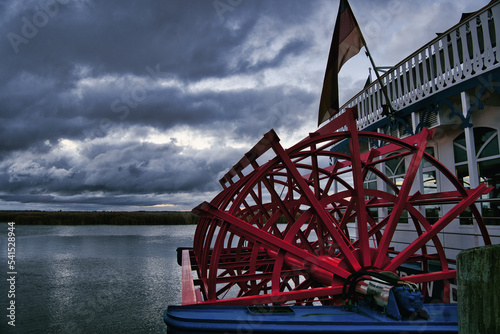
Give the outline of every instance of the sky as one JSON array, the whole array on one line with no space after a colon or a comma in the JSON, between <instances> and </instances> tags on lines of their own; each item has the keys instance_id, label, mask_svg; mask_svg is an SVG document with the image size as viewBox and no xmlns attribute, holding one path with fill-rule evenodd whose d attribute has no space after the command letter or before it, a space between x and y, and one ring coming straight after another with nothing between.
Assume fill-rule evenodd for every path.
<instances>
[{"instance_id":1,"label":"sky","mask_svg":"<svg viewBox=\"0 0 500 334\"><path fill-rule=\"evenodd\" d=\"M275 129L285 149L317 129L318 106L339 0L42 0L28 1L2 0L0 6L0 210L93 211L189 211L202 202L211 200L222 189L218 181L269 129ZM351 0L350 4L377 66L394 65L459 21L462 12L471 12L482 8L490 0ZM371 66L363 50L344 65L339 75L341 104L362 90Z\"/></svg>"}]
</instances>

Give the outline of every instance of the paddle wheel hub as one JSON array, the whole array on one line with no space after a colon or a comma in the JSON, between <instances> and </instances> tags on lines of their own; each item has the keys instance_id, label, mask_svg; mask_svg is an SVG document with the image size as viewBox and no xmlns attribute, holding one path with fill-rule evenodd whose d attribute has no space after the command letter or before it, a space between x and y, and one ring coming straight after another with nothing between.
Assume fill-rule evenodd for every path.
<instances>
[{"instance_id":1,"label":"paddle wheel hub","mask_svg":"<svg viewBox=\"0 0 500 334\"><path fill-rule=\"evenodd\" d=\"M465 189L453 174L425 150L434 131L425 128L418 134L404 139L400 139L379 133L358 131L356 123L357 114L355 109L349 109L289 149L283 149L276 134L272 129L219 181L224 188L210 203L204 202L193 210L200 217L190 258L198 277L193 281L198 290L190 300L182 299L184 304L238 305L328 305L340 302L344 283L351 274L364 271L394 273L405 264L417 265L422 273L404 278L407 282L424 283L439 280L445 281L455 278L454 260L447 256L439 233L466 209L470 211L482 235L484 244L491 244L482 218L474 203L478 198L490 190L483 184L474 189ZM433 167L439 175L440 188L430 193L423 192L421 171L424 164ZM394 178L386 175L386 168L404 160L407 166L404 177ZM447 211L435 221L426 217L425 205L444 205ZM395 240L400 228L413 236L406 245ZM426 294L426 284L421 284L422 294Z\"/></svg>"}]
</instances>

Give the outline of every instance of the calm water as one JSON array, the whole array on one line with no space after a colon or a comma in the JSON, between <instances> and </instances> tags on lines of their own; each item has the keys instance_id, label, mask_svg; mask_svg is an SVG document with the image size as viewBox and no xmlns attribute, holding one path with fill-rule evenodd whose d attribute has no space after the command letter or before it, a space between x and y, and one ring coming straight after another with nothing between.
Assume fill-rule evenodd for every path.
<instances>
[{"instance_id":1,"label":"calm water","mask_svg":"<svg viewBox=\"0 0 500 334\"><path fill-rule=\"evenodd\" d=\"M25 333L166 333L166 327L163 322L162 313L169 304L180 304L180 285L181 269L176 262L176 247L191 246L196 226L15 226L16 238L16 285L15 298L16 312L15 331L7 323L8 292L7 267L7 224L0 222L0 267L2 279L0 283L0 303L1 315L0 332Z\"/></svg>"}]
</instances>

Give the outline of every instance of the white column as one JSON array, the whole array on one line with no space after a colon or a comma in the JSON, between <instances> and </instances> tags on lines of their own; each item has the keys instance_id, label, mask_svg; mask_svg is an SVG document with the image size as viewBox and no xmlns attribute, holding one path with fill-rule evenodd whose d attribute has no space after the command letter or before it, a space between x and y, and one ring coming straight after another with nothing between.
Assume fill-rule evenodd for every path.
<instances>
[{"instance_id":1,"label":"white column","mask_svg":"<svg viewBox=\"0 0 500 334\"><path fill-rule=\"evenodd\" d=\"M475 147L475 142L474 138L473 127L468 127L464 129L467 152L470 188L476 188L479 184L479 180ZM467 93L465 91L461 93L462 106L462 110L464 117L468 117L467 116L470 106L470 99Z\"/></svg>"},{"instance_id":2,"label":"white column","mask_svg":"<svg viewBox=\"0 0 500 334\"><path fill-rule=\"evenodd\" d=\"M475 142L473 128L472 126L464 129L467 152L467 156L470 188L473 189L479 186L479 178L477 162L475 148ZM470 99L468 94L465 91L461 93L462 110L464 117L467 117L469 111L470 105ZM477 224L473 224L474 238L475 247L479 246L479 240L478 236L479 232ZM479 209L481 213L481 205L479 205Z\"/></svg>"}]
</instances>

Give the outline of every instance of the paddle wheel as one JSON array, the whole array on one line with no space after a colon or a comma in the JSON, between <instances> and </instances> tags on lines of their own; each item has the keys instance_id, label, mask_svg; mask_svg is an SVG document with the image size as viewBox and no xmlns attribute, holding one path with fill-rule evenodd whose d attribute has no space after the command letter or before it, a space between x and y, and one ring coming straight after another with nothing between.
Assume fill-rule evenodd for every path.
<instances>
[{"instance_id":1,"label":"paddle wheel","mask_svg":"<svg viewBox=\"0 0 500 334\"><path fill-rule=\"evenodd\" d=\"M348 110L289 149L283 149L276 134L271 129L220 181L224 189L209 203L205 202L193 210L200 218L195 235L191 260L198 277L194 282L198 287L195 298L183 304L229 305L328 305L341 303L344 282L353 274L364 272L396 272L401 266L409 264L420 267L420 274L402 278L407 282L422 283L455 279L454 261L447 256L439 233L466 210L478 226L484 244L491 244L481 215L473 202L491 190L483 184L474 189L466 189L449 170L424 150L434 131L425 128L418 134L404 139L400 139L379 133L358 131L356 124L357 113L355 109ZM423 164L433 167L437 172L441 191L421 192ZM386 167L402 159L407 165L404 177L392 178L385 174ZM440 204L447 208L442 216L433 221L426 217L424 206ZM395 237L400 228L412 231L413 238L409 244L398 243ZM421 284L422 294L426 294L426 284Z\"/></svg>"}]
</instances>

